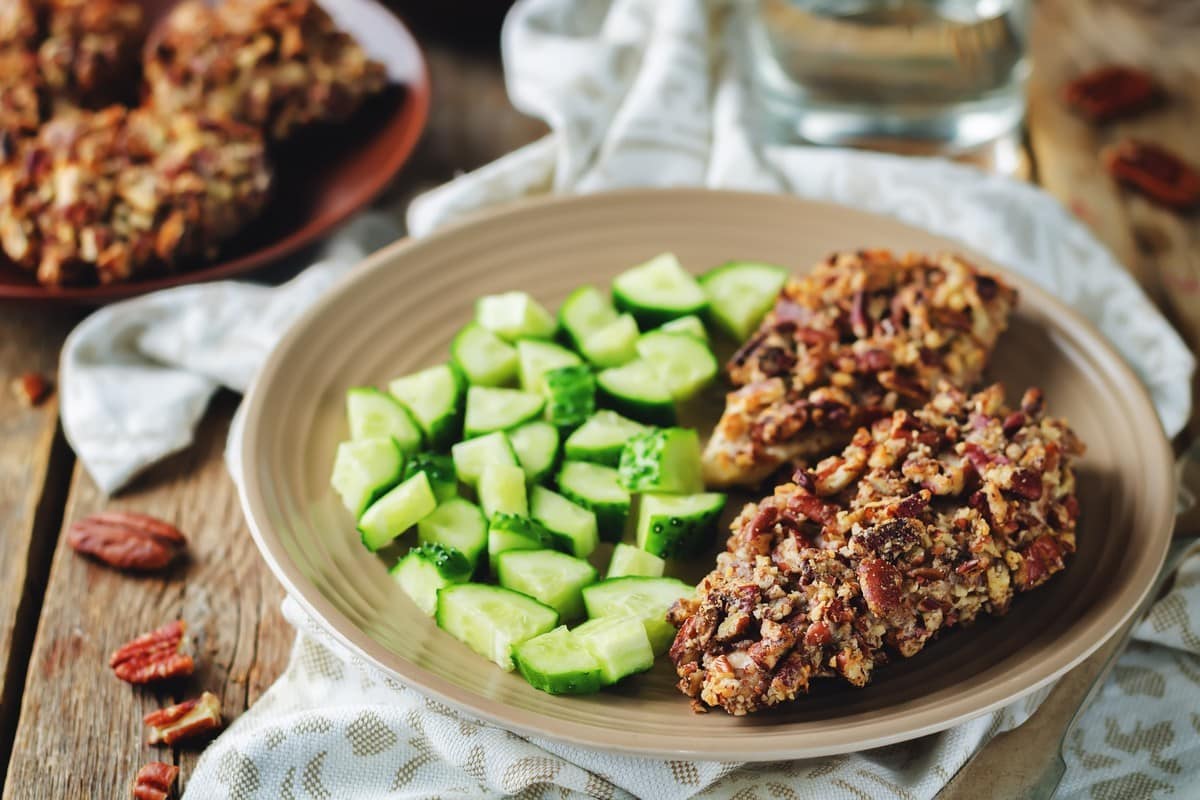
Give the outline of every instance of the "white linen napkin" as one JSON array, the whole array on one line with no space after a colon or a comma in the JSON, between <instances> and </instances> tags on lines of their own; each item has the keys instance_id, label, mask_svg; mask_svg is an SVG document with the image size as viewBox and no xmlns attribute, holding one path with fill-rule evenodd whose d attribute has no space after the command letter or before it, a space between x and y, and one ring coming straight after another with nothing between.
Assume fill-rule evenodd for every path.
<instances>
[{"instance_id":1,"label":"white linen napkin","mask_svg":"<svg viewBox=\"0 0 1200 800\"><path fill-rule=\"evenodd\" d=\"M1188 416L1193 359L1184 344L1105 249L1051 198L1028 185L945 162L759 143L744 31L755 4L723 0L521 0L506 21L503 43L508 89L517 107L550 123L551 135L421 198L409 209L409 231L422 236L450 218L521 195L647 185L697 185L790 192L885 213L962 241L1041 283L1083 312L1112 340L1149 388L1166 431L1176 434ZM1028 719L1044 692L944 733L874 751L810 761L748 766L620 757L513 735L424 697L350 655L289 600L283 610L300 631L285 675L211 746L188 781L186 797L278 798L487 797L518 793L526 797L930 797L991 737ZM216 385L243 391L285 326L360 255L394 234L378 218L368 218L337 236L325 260L278 289L233 283L184 287L112 306L95 313L74 332L64 349L60 374L64 428L82 462L105 491L115 491L141 469L189 442L192 429ZM1200 768L1187 698L1199 697L1200 639L1188 613L1200 614L1200 564L1195 560L1139 631L1146 643L1123 660L1098 712L1104 721L1086 728L1072 744L1071 791L1136 791L1190 786Z\"/></svg>"}]
</instances>

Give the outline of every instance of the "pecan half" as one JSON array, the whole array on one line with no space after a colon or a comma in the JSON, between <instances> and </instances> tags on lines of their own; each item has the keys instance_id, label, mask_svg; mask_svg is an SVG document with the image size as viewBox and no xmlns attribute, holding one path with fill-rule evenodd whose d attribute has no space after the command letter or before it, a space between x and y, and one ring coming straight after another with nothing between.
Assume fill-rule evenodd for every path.
<instances>
[{"instance_id":1,"label":"pecan half","mask_svg":"<svg viewBox=\"0 0 1200 800\"><path fill-rule=\"evenodd\" d=\"M118 569L147 571L165 568L183 554L187 542L182 533L172 525L156 518L139 513L110 511L96 514L74 522L68 532L68 543L77 551Z\"/></svg>"},{"instance_id":2,"label":"pecan half","mask_svg":"<svg viewBox=\"0 0 1200 800\"><path fill-rule=\"evenodd\" d=\"M33 407L39 405L49 396L51 385L41 374L34 372L27 372L14 380L12 385L13 392L21 403L27 407Z\"/></svg>"},{"instance_id":3,"label":"pecan half","mask_svg":"<svg viewBox=\"0 0 1200 800\"><path fill-rule=\"evenodd\" d=\"M220 701L214 694L206 691L198 698L190 700L151 712L145 716L143 721L150 729L148 744L152 745L163 744L170 746L184 739L195 737L218 728L221 724Z\"/></svg>"},{"instance_id":4,"label":"pecan half","mask_svg":"<svg viewBox=\"0 0 1200 800\"><path fill-rule=\"evenodd\" d=\"M118 678L129 683L142 684L157 680L190 675L194 668L193 657L187 653L186 624L183 620L176 620L156 630L137 637L120 648L111 655L109 664Z\"/></svg>"},{"instance_id":5,"label":"pecan half","mask_svg":"<svg viewBox=\"0 0 1200 800\"><path fill-rule=\"evenodd\" d=\"M134 800L166 800L170 795L172 786L179 773L179 767L159 762L150 762L142 767L136 774L131 791L131 795Z\"/></svg>"},{"instance_id":6,"label":"pecan half","mask_svg":"<svg viewBox=\"0 0 1200 800\"><path fill-rule=\"evenodd\" d=\"M1164 93L1154 77L1142 70L1125 66L1111 65L1096 69L1078 77L1067 84L1063 90L1063 98L1072 109L1093 122L1104 122L1131 116L1156 105L1163 99Z\"/></svg>"},{"instance_id":7,"label":"pecan half","mask_svg":"<svg viewBox=\"0 0 1200 800\"><path fill-rule=\"evenodd\" d=\"M1167 207L1179 210L1187 210L1200 204L1200 173L1173 153L1158 145L1131 140L1125 140L1103 151L1102 158L1107 171L1121 183L1139 192L1151 200Z\"/></svg>"}]
</instances>

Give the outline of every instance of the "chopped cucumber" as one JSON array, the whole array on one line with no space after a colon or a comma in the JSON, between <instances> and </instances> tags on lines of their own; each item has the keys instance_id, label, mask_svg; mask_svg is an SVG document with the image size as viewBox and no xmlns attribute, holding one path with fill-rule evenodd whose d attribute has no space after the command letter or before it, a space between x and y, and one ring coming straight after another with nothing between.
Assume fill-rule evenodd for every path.
<instances>
[{"instance_id":1,"label":"chopped cucumber","mask_svg":"<svg viewBox=\"0 0 1200 800\"><path fill-rule=\"evenodd\" d=\"M443 502L456 496L458 487L455 466L453 460L450 456L431 452L425 452L414 455L405 465L402 479L407 480L419 472L424 472L428 477L430 484L439 503Z\"/></svg>"},{"instance_id":2,"label":"chopped cucumber","mask_svg":"<svg viewBox=\"0 0 1200 800\"><path fill-rule=\"evenodd\" d=\"M707 342L708 336L706 328L700 318L694 315L688 315L663 324L658 330L665 333L674 333L690 335Z\"/></svg>"},{"instance_id":3,"label":"chopped cucumber","mask_svg":"<svg viewBox=\"0 0 1200 800\"><path fill-rule=\"evenodd\" d=\"M548 421L559 428L573 429L581 424L595 412L596 380L589 367L583 364L556 368L547 371L543 376L544 393L547 399L545 411Z\"/></svg>"},{"instance_id":4,"label":"chopped cucumber","mask_svg":"<svg viewBox=\"0 0 1200 800\"><path fill-rule=\"evenodd\" d=\"M674 400L680 401L689 399L714 380L719 370L718 362L706 343L690 335L653 331L640 337L636 344L637 353L643 359L653 364L662 382Z\"/></svg>"},{"instance_id":5,"label":"chopped cucumber","mask_svg":"<svg viewBox=\"0 0 1200 800\"><path fill-rule=\"evenodd\" d=\"M574 347L579 351L588 336L600 330L617 319L618 314L609 299L593 286L584 286L571 293L560 307L559 316L560 322Z\"/></svg>"},{"instance_id":6,"label":"chopped cucumber","mask_svg":"<svg viewBox=\"0 0 1200 800\"><path fill-rule=\"evenodd\" d=\"M600 403L630 418L649 424L672 425L676 419L676 411L672 396L659 374L656 366L647 360L639 358L619 367L605 369L596 376Z\"/></svg>"},{"instance_id":7,"label":"chopped cucumber","mask_svg":"<svg viewBox=\"0 0 1200 800\"><path fill-rule=\"evenodd\" d=\"M480 504L485 515L489 518L498 513L528 515L528 504L524 470L515 465L493 463L484 466L478 482L478 493Z\"/></svg>"},{"instance_id":8,"label":"chopped cucumber","mask_svg":"<svg viewBox=\"0 0 1200 800\"><path fill-rule=\"evenodd\" d=\"M557 326L555 319L545 308L525 292L513 291L500 294L481 297L476 304L476 321L484 328L511 342L524 338L549 339L554 336Z\"/></svg>"},{"instance_id":9,"label":"chopped cucumber","mask_svg":"<svg viewBox=\"0 0 1200 800\"><path fill-rule=\"evenodd\" d=\"M701 454L699 438L694 429L677 427L653 430L636 435L627 442L621 454L619 469L621 485L630 492L646 492L692 494L702 491L704 487L701 471Z\"/></svg>"},{"instance_id":10,"label":"chopped cucumber","mask_svg":"<svg viewBox=\"0 0 1200 800\"><path fill-rule=\"evenodd\" d=\"M463 554L473 568L478 562L479 556L487 546L488 523L479 507L464 498L452 498L441 503L433 512L418 522L418 542L438 544L454 548Z\"/></svg>"},{"instance_id":11,"label":"chopped cucumber","mask_svg":"<svg viewBox=\"0 0 1200 800\"><path fill-rule=\"evenodd\" d=\"M604 327L588 335L583 341L579 349L589 362L601 368L618 366L633 360L637 355L635 346L639 333L636 321L631 314L623 314Z\"/></svg>"},{"instance_id":12,"label":"chopped cucumber","mask_svg":"<svg viewBox=\"0 0 1200 800\"><path fill-rule=\"evenodd\" d=\"M495 586L472 583L463 583L445 587L438 591L436 618L437 625L481 655L491 660L507 672L514 668L511 653L513 646L553 629L558 625L558 614L551 608L523 594Z\"/></svg>"},{"instance_id":13,"label":"chopped cucumber","mask_svg":"<svg viewBox=\"0 0 1200 800\"><path fill-rule=\"evenodd\" d=\"M667 611L676 600L693 595L694 588L674 578L622 577L602 581L585 587L582 593L589 618L632 615L642 620L655 655L659 655L668 649L675 636L675 628L666 619Z\"/></svg>"},{"instance_id":14,"label":"chopped cucumber","mask_svg":"<svg viewBox=\"0 0 1200 800\"><path fill-rule=\"evenodd\" d=\"M472 487L476 487L484 466L492 463L518 465L517 457L507 435L499 431L458 443L450 449L458 480Z\"/></svg>"},{"instance_id":15,"label":"chopped cucumber","mask_svg":"<svg viewBox=\"0 0 1200 800\"><path fill-rule=\"evenodd\" d=\"M462 376L451 366L443 364L391 381L389 385L389 392L403 404L417 421L431 446L435 448L444 448L460 436L462 420L462 403L464 383Z\"/></svg>"},{"instance_id":16,"label":"chopped cucumber","mask_svg":"<svg viewBox=\"0 0 1200 800\"><path fill-rule=\"evenodd\" d=\"M438 544L425 543L411 549L392 569L391 574L403 590L423 612L430 616L435 615L438 590L452 584L468 581L472 570L471 565L465 556L456 549Z\"/></svg>"},{"instance_id":17,"label":"chopped cucumber","mask_svg":"<svg viewBox=\"0 0 1200 800\"><path fill-rule=\"evenodd\" d=\"M673 253L663 253L647 262L631 269L616 277L613 282L613 294L617 309L632 312L642 326L652 328L679 317L698 314L706 310L708 299L695 278L684 269Z\"/></svg>"},{"instance_id":18,"label":"chopped cucumber","mask_svg":"<svg viewBox=\"0 0 1200 800\"><path fill-rule=\"evenodd\" d=\"M774 305L788 277L788 271L778 266L753 262L731 262L708 271L698 280L710 303L709 315L718 326L737 342L742 342L751 334Z\"/></svg>"},{"instance_id":19,"label":"chopped cucumber","mask_svg":"<svg viewBox=\"0 0 1200 800\"><path fill-rule=\"evenodd\" d=\"M437 502L427 476L421 472L387 492L368 507L359 520L358 527L364 544L369 550L376 551L385 546L436 509Z\"/></svg>"},{"instance_id":20,"label":"chopped cucumber","mask_svg":"<svg viewBox=\"0 0 1200 800\"><path fill-rule=\"evenodd\" d=\"M393 397L373 387L357 387L347 391L347 414L351 440L386 437L395 439L403 454L407 456L420 449L422 438L421 429L408 411Z\"/></svg>"},{"instance_id":21,"label":"chopped cucumber","mask_svg":"<svg viewBox=\"0 0 1200 800\"><path fill-rule=\"evenodd\" d=\"M451 345L452 361L462 372L470 384L486 386L506 386L515 382L518 362L516 349L492 332L476 323L470 323L456 335Z\"/></svg>"},{"instance_id":22,"label":"chopped cucumber","mask_svg":"<svg viewBox=\"0 0 1200 800\"><path fill-rule=\"evenodd\" d=\"M710 543L716 531L717 523L726 501L725 494L705 493L685 495L648 494L641 495L639 507L636 544L644 551L666 558L672 558L694 555Z\"/></svg>"},{"instance_id":23,"label":"chopped cucumber","mask_svg":"<svg viewBox=\"0 0 1200 800\"><path fill-rule=\"evenodd\" d=\"M513 549L497 555L497 576L501 586L526 594L555 609L561 621L570 621L583 617L584 607L581 590L597 580L597 570L585 560L573 557L556 550L531 550Z\"/></svg>"},{"instance_id":24,"label":"chopped cucumber","mask_svg":"<svg viewBox=\"0 0 1200 800\"><path fill-rule=\"evenodd\" d=\"M543 390L543 377L547 372L556 368L574 366L582 364L582 359L576 354L554 343L534 340L523 340L517 343L520 384L523 391L535 394L541 394Z\"/></svg>"},{"instance_id":25,"label":"chopped cucumber","mask_svg":"<svg viewBox=\"0 0 1200 800\"><path fill-rule=\"evenodd\" d=\"M341 498L344 505L357 519L369 504L401 481L404 464L404 456L395 440L391 436L342 442L337 449L330 481L331 485Z\"/></svg>"},{"instance_id":26,"label":"chopped cucumber","mask_svg":"<svg viewBox=\"0 0 1200 800\"><path fill-rule=\"evenodd\" d=\"M491 432L508 430L536 417L542 412L545 402L542 396L513 389L473 386L467 390L464 432L466 437L470 438Z\"/></svg>"},{"instance_id":27,"label":"chopped cucumber","mask_svg":"<svg viewBox=\"0 0 1200 800\"><path fill-rule=\"evenodd\" d=\"M630 576L661 577L665 569L665 560L638 547L622 543L617 543L614 548L610 563L605 578L612 578Z\"/></svg>"},{"instance_id":28,"label":"chopped cucumber","mask_svg":"<svg viewBox=\"0 0 1200 800\"><path fill-rule=\"evenodd\" d=\"M616 541L621 538L630 508L631 500L629 492L620 485L618 471L612 468L586 462L565 461L558 475L557 482L560 493L574 503L595 513L600 536L607 540Z\"/></svg>"},{"instance_id":29,"label":"chopped cucumber","mask_svg":"<svg viewBox=\"0 0 1200 800\"><path fill-rule=\"evenodd\" d=\"M490 569L494 575L498 568L498 557L503 553L513 550L539 550L553 547L554 537L541 524L528 517L512 514L501 513L493 517L488 528L487 543Z\"/></svg>"},{"instance_id":30,"label":"chopped cucumber","mask_svg":"<svg viewBox=\"0 0 1200 800\"><path fill-rule=\"evenodd\" d=\"M559 433L556 427L544 421L536 420L510 430L507 435L530 484L543 482L552 472L557 459L559 446Z\"/></svg>"},{"instance_id":31,"label":"chopped cucumber","mask_svg":"<svg viewBox=\"0 0 1200 800\"><path fill-rule=\"evenodd\" d=\"M615 467L619 464L620 455L624 445L632 436L648 430L646 426L628 419L610 410L599 410L581 426L571 433L565 443L565 457L572 460L587 461Z\"/></svg>"},{"instance_id":32,"label":"chopped cucumber","mask_svg":"<svg viewBox=\"0 0 1200 800\"><path fill-rule=\"evenodd\" d=\"M513 647L512 656L517 668L524 678L535 688L551 694L589 694L597 692L602 684L602 672L601 665L588 649L563 625L551 631L527 640Z\"/></svg>"},{"instance_id":33,"label":"chopped cucumber","mask_svg":"<svg viewBox=\"0 0 1200 800\"><path fill-rule=\"evenodd\" d=\"M604 685L612 685L627 676L645 671L651 668L654 662L654 653L644 625L637 615L616 615L591 619L573 630L577 640L583 644L600 665Z\"/></svg>"},{"instance_id":34,"label":"chopped cucumber","mask_svg":"<svg viewBox=\"0 0 1200 800\"><path fill-rule=\"evenodd\" d=\"M554 537L556 548L580 558L585 558L593 552L598 542L598 526L595 513L574 503L557 493L540 486L534 486L530 493L531 517L545 527Z\"/></svg>"}]
</instances>

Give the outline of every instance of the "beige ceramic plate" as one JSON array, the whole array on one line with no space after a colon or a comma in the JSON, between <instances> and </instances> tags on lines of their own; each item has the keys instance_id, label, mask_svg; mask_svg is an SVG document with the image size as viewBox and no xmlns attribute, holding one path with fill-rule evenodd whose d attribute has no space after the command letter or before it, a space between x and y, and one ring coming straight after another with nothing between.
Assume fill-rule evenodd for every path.
<instances>
[{"instance_id":1,"label":"beige ceramic plate","mask_svg":"<svg viewBox=\"0 0 1200 800\"><path fill-rule=\"evenodd\" d=\"M857 691L829 681L787 708L739 719L717 712L696 716L676 689L666 658L650 672L590 698L561 698L543 694L467 650L419 613L387 575L384 561L364 550L327 482L336 442L345 437L343 393L353 385L372 384L446 359L451 336L469 319L477 295L524 288L552 307L582 283L605 285L619 270L671 249L695 272L731 259L761 259L801 271L833 249L883 245L898 249L962 249L946 240L887 219L839 207L773 196L682 190L629 192L528 202L484 216L426 239L398 244L375 255L301 320L271 356L249 400L242 454L245 467L243 504L261 551L286 588L342 642L391 674L458 706L518 731L631 754L728 760L762 760L817 756L877 746L935 732L1014 700L1056 677L1091 653L1127 619L1162 563L1172 527L1173 484L1169 449L1146 395L1131 372L1088 323L1024 279L1010 277L1023 293L1020 310L997 351L991 373L1017 395L1030 383L1044 387L1051 413L1067 415L1090 449L1078 468L1082 515L1077 554L1063 575L1029 595L1018 596L1009 616L950 633L915 657L880 670L871 686Z\"/></svg>"}]
</instances>

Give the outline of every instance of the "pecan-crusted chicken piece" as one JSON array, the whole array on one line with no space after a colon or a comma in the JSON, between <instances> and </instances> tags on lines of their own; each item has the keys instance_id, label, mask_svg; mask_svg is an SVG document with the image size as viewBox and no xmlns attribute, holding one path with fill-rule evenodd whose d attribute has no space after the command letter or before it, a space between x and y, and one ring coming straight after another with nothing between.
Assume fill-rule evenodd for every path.
<instances>
[{"instance_id":1,"label":"pecan-crusted chicken piece","mask_svg":"<svg viewBox=\"0 0 1200 800\"><path fill-rule=\"evenodd\" d=\"M270 138L283 139L300 126L316 122L335 122L345 119L370 95L384 88L387 78L382 65L368 58L363 49L312 0L227 0L213 7L199 0L189 0L179 5L164 22L163 30L147 47L143 66L149 103L165 111L184 109L201 110L210 115L230 117L262 129Z\"/></svg>"},{"instance_id":2,"label":"pecan-crusted chicken piece","mask_svg":"<svg viewBox=\"0 0 1200 800\"><path fill-rule=\"evenodd\" d=\"M978 380L1017 297L1014 290L955 255L894 255L884 249L832 255L806 276L789 282L760 328L732 358L727 371L736 389L727 396L725 412L712 434L704 455L706 482L712 485L757 485L777 468L791 460L813 458L844 444L858 427L900 408L915 408L926 402L941 379L967 389Z\"/></svg>"},{"instance_id":3,"label":"pecan-crusted chicken piece","mask_svg":"<svg viewBox=\"0 0 1200 800\"><path fill-rule=\"evenodd\" d=\"M680 629L670 652L684 694L739 715L796 698L816 677L839 676L861 688L890 651L911 657L944 628L971 623L980 613L1005 614L1015 592L1035 588L1064 567L1064 558L1074 552L1078 510L1071 461L1084 447L1063 421L1043 416L1040 391L1028 389L1017 411L1004 407L1001 387L996 384L970 397L945 382L927 405L915 411L899 410L858 431L844 451L796 474L796 481L779 486L771 497L746 507L732 525L733 533L714 570L700 584L695 598L678 602L669 616Z\"/></svg>"},{"instance_id":4,"label":"pecan-crusted chicken piece","mask_svg":"<svg viewBox=\"0 0 1200 800\"><path fill-rule=\"evenodd\" d=\"M125 0L41 0L46 15L45 34L37 49L37 58L42 77L52 97L60 103L95 109L118 101L134 99L140 51L146 33L141 3Z\"/></svg>"},{"instance_id":5,"label":"pecan-crusted chicken piece","mask_svg":"<svg viewBox=\"0 0 1200 800\"><path fill-rule=\"evenodd\" d=\"M34 271L43 284L122 281L150 269L173 268L214 253L220 245L256 215L265 203L270 177L262 138L256 130L232 122L211 120L187 113L164 115L145 109L130 110L114 106L99 112L80 112L59 116L42 126L36 137L20 143L15 157L0 167L0 247L16 264Z\"/></svg>"},{"instance_id":6,"label":"pecan-crusted chicken piece","mask_svg":"<svg viewBox=\"0 0 1200 800\"><path fill-rule=\"evenodd\" d=\"M21 49L13 47L0 47L0 97L0 162L6 161L14 156L19 141L35 134L41 122L45 95L44 88L34 55Z\"/></svg>"}]
</instances>

